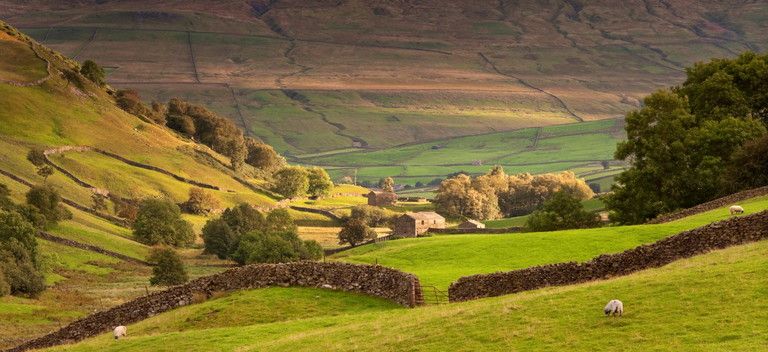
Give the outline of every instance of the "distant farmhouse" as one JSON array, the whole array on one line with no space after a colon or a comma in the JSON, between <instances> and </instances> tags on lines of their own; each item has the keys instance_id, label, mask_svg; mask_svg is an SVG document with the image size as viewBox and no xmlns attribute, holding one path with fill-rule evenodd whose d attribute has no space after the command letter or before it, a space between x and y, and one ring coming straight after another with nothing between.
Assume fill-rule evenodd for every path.
<instances>
[{"instance_id":1,"label":"distant farmhouse","mask_svg":"<svg viewBox=\"0 0 768 352\"><path fill-rule=\"evenodd\" d=\"M392 192L386 192L372 191L367 194L368 201L368 205L375 206L394 206L397 200L397 195Z\"/></svg>"},{"instance_id":2,"label":"distant farmhouse","mask_svg":"<svg viewBox=\"0 0 768 352\"><path fill-rule=\"evenodd\" d=\"M409 212L395 219L394 227L392 235L406 237L416 237L427 232L428 229L433 228L445 228L446 226L445 218L434 212L421 212L413 213Z\"/></svg>"},{"instance_id":3,"label":"distant farmhouse","mask_svg":"<svg viewBox=\"0 0 768 352\"><path fill-rule=\"evenodd\" d=\"M460 229L484 229L486 225L476 220L470 220L472 219L465 221L458 225L459 230Z\"/></svg>"}]
</instances>

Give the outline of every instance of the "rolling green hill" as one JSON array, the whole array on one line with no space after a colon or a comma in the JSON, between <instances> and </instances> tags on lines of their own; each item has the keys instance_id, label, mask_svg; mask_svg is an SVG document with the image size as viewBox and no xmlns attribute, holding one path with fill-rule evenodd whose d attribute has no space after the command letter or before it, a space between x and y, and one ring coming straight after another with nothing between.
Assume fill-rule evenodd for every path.
<instances>
[{"instance_id":1,"label":"rolling green hill","mask_svg":"<svg viewBox=\"0 0 768 352\"><path fill-rule=\"evenodd\" d=\"M571 261L584 261L601 254L616 253L643 244L650 243L682 231L724 219L729 216L727 206L665 224L605 227L593 229L532 233L516 233L504 235L437 235L432 237L389 241L359 247L335 255L333 259L358 263L376 263L416 274L424 285L434 286L446 292L448 285L460 277L474 274L513 270L538 265ZM758 197L743 203L748 214L768 209L768 197Z\"/></svg>"},{"instance_id":2,"label":"rolling green hill","mask_svg":"<svg viewBox=\"0 0 768 352\"><path fill-rule=\"evenodd\" d=\"M686 351L754 351L764 349L768 331L768 306L764 299L768 285L768 271L764 254L768 247L767 241L717 251L616 279L563 287L549 288L512 295L455 304L331 317L317 317L270 323L231 327L195 328L179 332L156 332L149 328L178 314L181 318L196 308L189 307L128 327L137 333L117 342L108 333L75 345L50 349L58 351L174 351L180 349L188 351L310 351L323 350L346 351L472 351L477 350L492 351L529 350L610 351L619 349L629 351L667 350ZM620 298L625 305L624 317L611 319L603 316L602 307L609 299ZM248 306L243 304L243 309L231 319L236 320L249 314Z\"/></svg>"}]
</instances>

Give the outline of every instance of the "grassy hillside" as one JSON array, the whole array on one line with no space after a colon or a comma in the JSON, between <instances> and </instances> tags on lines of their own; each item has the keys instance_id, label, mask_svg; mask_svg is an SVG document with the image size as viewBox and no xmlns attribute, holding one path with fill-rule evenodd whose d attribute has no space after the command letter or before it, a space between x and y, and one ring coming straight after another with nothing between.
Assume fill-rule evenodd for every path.
<instances>
[{"instance_id":1,"label":"grassy hillside","mask_svg":"<svg viewBox=\"0 0 768 352\"><path fill-rule=\"evenodd\" d=\"M446 290L450 283L462 276L519 269L537 265L570 261L584 261L601 254L614 253L655 241L682 231L727 218L729 213L726 207L664 224L608 227L592 229L534 233L522 233L503 235L440 235L431 237L390 241L364 246L335 255L333 259L358 263L376 263L416 274L424 285L433 285L442 290ZM768 209L768 197L760 197L744 202L746 214Z\"/></svg>"},{"instance_id":2,"label":"grassy hillside","mask_svg":"<svg viewBox=\"0 0 768 352\"><path fill-rule=\"evenodd\" d=\"M633 1L624 5L608 0L536 2L431 0L415 4L360 0L311 4L297 0L265 1L225 1L212 5L206 1L113 1L96 3L1 0L0 16L35 38L79 60L94 59L108 67L112 85L140 89L148 100L179 96L207 106L233 119L252 135L266 140L280 151L296 157L376 150L372 164L390 164L388 157L411 144L527 128L616 118L639 106L639 98L656 89L679 83L685 66L712 57L731 57L745 50L764 50L768 41L765 18L768 8L763 2L727 3L712 1ZM573 147L589 146L579 154L593 160L609 158L615 136L598 135L553 141L531 157L554 159ZM461 170L466 165L420 168L405 163L402 167L360 170L365 179L399 175L409 184ZM522 167L515 170L537 172L578 168L581 164L565 163ZM466 164L474 148L456 143L462 164ZM333 161L347 168L360 165L353 154ZM518 157L497 161L508 164L522 163ZM477 157L484 160L497 157L491 153ZM509 143L512 150L524 148L516 143Z\"/></svg>"},{"instance_id":3,"label":"grassy hillside","mask_svg":"<svg viewBox=\"0 0 768 352\"><path fill-rule=\"evenodd\" d=\"M638 351L661 350L692 351L763 351L768 333L768 305L764 299L768 285L768 271L764 254L768 248L768 242L763 241L715 252L676 262L661 268L643 271L626 277L565 287L549 288L523 293L456 304L332 317L322 317L247 326L224 327L168 333L156 333L144 330L146 323L129 326L129 331L140 331L117 342L108 333L76 345L51 349L58 351L174 351L180 349L188 351L310 351L323 350L346 351L477 351L541 351L558 350L581 351ZM609 299L623 299L626 314L621 318L611 319L603 317L602 307ZM749 302L750 309L744 309L742 302Z\"/></svg>"}]
</instances>

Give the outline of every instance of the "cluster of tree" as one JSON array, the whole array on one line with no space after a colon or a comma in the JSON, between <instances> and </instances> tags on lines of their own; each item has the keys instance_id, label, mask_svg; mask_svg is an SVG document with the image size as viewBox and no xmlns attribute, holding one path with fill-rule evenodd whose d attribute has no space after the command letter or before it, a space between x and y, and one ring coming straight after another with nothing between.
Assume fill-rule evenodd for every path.
<instances>
[{"instance_id":1,"label":"cluster of tree","mask_svg":"<svg viewBox=\"0 0 768 352\"><path fill-rule=\"evenodd\" d=\"M562 190L568 192L577 199L588 199L594 196L594 192L590 189L582 179L578 179L572 172L568 172L534 175L528 174L506 175L502 167L496 166L486 174L473 178L463 173L443 181L439 186L435 200L436 210L442 214L456 218L468 218L480 220L496 219L502 217L516 216L530 213L540 206L555 193Z\"/></svg>"},{"instance_id":2,"label":"cluster of tree","mask_svg":"<svg viewBox=\"0 0 768 352\"><path fill-rule=\"evenodd\" d=\"M138 92L134 90L121 90L116 92L115 97L117 105L124 110L139 117L168 127L187 137L192 138L220 153L229 157L233 168L238 169L245 163L270 174L285 165L285 160L270 146L258 140L244 136L241 130L230 120L220 116L202 106L191 104L174 97L165 105L153 101L150 107L143 103Z\"/></svg>"},{"instance_id":3,"label":"cluster of tree","mask_svg":"<svg viewBox=\"0 0 768 352\"><path fill-rule=\"evenodd\" d=\"M768 55L759 55L747 52L734 59L718 59L705 63L699 63L686 70L687 80L679 87L657 91L644 99L644 107L627 114L626 121L627 140L618 145L615 157L629 162L632 166L617 177L613 192L606 200L613 221L621 223L641 223L662 213L692 206L741 189L765 185L768 168L765 157L768 141L765 137L768 112Z\"/></svg>"},{"instance_id":4,"label":"cluster of tree","mask_svg":"<svg viewBox=\"0 0 768 352\"><path fill-rule=\"evenodd\" d=\"M549 199L544 202L542 206L531 214L527 219L526 226L530 231L549 231L569 229L588 228L597 227L599 224L599 218L597 214L585 210L580 199L574 196L574 192L564 189L553 194Z\"/></svg>"},{"instance_id":5,"label":"cluster of tree","mask_svg":"<svg viewBox=\"0 0 768 352\"><path fill-rule=\"evenodd\" d=\"M277 209L268 213L266 217L260 212L247 204L241 204L233 208L226 209L220 217L208 221L202 230L206 253L214 254L221 259L233 259L241 265L255 263L275 263L305 260L315 260L322 257L322 247L315 241L303 241L298 236L298 229L287 210L283 209Z\"/></svg>"},{"instance_id":6,"label":"cluster of tree","mask_svg":"<svg viewBox=\"0 0 768 352\"><path fill-rule=\"evenodd\" d=\"M14 204L10 198L10 192L6 185L0 183L0 296L8 294L33 296L37 295L45 289L42 265L36 242L35 234L38 230L72 216L59 204L60 198L57 192L48 186L35 186L26 195L27 204Z\"/></svg>"},{"instance_id":7,"label":"cluster of tree","mask_svg":"<svg viewBox=\"0 0 768 352\"><path fill-rule=\"evenodd\" d=\"M333 183L325 170L318 167L305 168L300 166L286 166L277 171L273 175L273 190L282 195L289 198L300 196L321 197L329 194L333 187Z\"/></svg>"},{"instance_id":8,"label":"cluster of tree","mask_svg":"<svg viewBox=\"0 0 768 352\"><path fill-rule=\"evenodd\" d=\"M394 192L395 188L395 186L394 179L391 177L388 177L380 179L378 185L381 190L385 192Z\"/></svg>"},{"instance_id":9,"label":"cluster of tree","mask_svg":"<svg viewBox=\"0 0 768 352\"><path fill-rule=\"evenodd\" d=\"M137 241L149 245L184 246L190 245L194 243L195 237L191 224L182 218L180 208L173 202L167 199L147 199L142 201L139 205L133 225L133 234Z\"/></svg>"},{"instance_id":10,"label":"cluster of tree","mask_svg":"<svg viewBox=\"0 0 768 352\"><path fill-rule=\"evenodd\" d=\"M343 224L342 228L338 234L339 244L347 244L354 246L369 240L377 238L377 234L374 228L377 227L390 225L393 214L382 208L365 205L360 205L352 208L350 215L342 219Z\"/></svg>"},{"instance_id":11,"label":"cluster of tree","mask_svg":"<svg viewBox=\"0 0 768 352\"><path fill-rule=\"evenodd\" d=\"M182 284L188 281L188 276L186 268L180 256L171 248L154 248L148 257L147 262L153 265L153 274L150 280L150 284L155 285L169 286Z\"/></svg>"},{"instance_id":12,"label":"cluster of tree","mask_svg":"<svg viewBox=\"0 0 768 352\"><path fill-rule=\"evenodd\" d=\"M81 66L80 70L80 74L99 86L102 87L106 85L106 74L103 68L93 61L91 60L85 60Z\"/></svg>"}]
</instances>

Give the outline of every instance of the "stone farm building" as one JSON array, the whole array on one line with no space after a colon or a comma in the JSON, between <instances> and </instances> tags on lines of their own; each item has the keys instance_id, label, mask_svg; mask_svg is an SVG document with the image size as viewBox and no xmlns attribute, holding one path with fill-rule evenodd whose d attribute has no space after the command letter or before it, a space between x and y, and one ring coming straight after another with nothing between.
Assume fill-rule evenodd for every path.
<instances>
[{"instance_id":1,"label":"stone farm building","mask_svg":"<svg viewBox=\"0 0 768 352\"><path fill-rule=\"evenodd\" d=\"M459 230L460 229L484 229L486 225L476 220L470 220L472 219L465 221L458 225Z\"/></svg>"},{"instance_id":2,"label":"stone farm building","mask_svg":"<svg viewBox=\"0 0 768 352\"><path fill-rule=\"evenodd\" d=\"M446 226L445 218L434 212L420 212L414 213L410 212L396 218L392 235L404 237L416 237L426 232L431 228L445 228Z\"/></svg>"},{"instance_id":3,"label":"stone farm building","mask_svg":"<svg viewBox=\"0 0 768 352\"><path fill-rule=\"evenodd\" d=\"M394 206L397 200L397 195L392 192L386 192L372 191L367 194L368 205L375 206Z\"/></svg>"}]
</instances>

